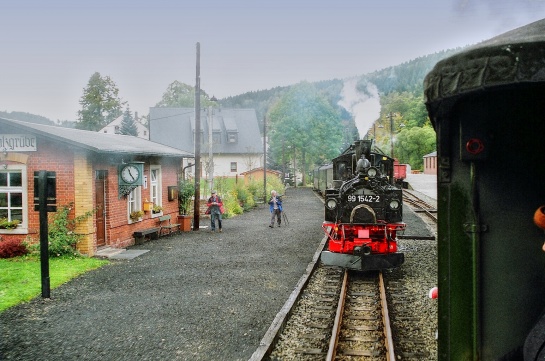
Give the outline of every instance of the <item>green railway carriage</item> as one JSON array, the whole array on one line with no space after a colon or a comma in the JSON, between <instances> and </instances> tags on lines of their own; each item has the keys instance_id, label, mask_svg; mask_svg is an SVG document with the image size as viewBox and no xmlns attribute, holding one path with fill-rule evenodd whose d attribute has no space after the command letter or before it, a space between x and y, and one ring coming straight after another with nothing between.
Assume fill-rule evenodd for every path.
<instances>
[{"instance_id":1,"label":"green railway carriage","mask_svg":"<svg viewBox=\"0 0 545 361\"><path fill-rule=\"evenodd\" d=\"M542 248L545 241L545 234L533 221L535 211L545 203L545 20L541 20L480 43L439 62L424 81L426 105L437 134L438 154L438 218L439 360L496 360L511 361L544 359L545 329L545 253Z\"/></svg>"}]
</instances>

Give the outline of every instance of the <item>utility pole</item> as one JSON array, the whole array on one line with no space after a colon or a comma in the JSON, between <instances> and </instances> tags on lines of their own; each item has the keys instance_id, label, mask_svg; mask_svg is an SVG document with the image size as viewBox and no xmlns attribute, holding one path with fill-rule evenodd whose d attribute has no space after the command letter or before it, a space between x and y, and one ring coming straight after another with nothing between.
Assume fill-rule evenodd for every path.
<instances>
[{"instance_id":1,"label":"utility pole","mask_svg":"<svg viewBox=\"0 0 545 361\"><path fill-rule=\"evenodd\" d=\"M264 186L264 202L266 205L267 201L267 186L266 188L267 180L267 176L266 178L267 170L267 131L266 116L264 116L263 124L263 149L264 157L263 166L264 174L263 172Z\"/></svg>"},{"instance_id":2,"label":"utility pole","mask_svg":"<svg viewBox=\"0 0 545 361\"><path fill-rule=\"evenodd\" d=\"M201 149L200 145L201 141L200 132L201 132L200 115L200 43L197 42L196 47L196 75L195 98L195 134L194 138L195 144L195 189L193 230L195 231L199 230L200 197L200 186L201 164Z\"/></svg>"},{"instance_id":3,"label":"utility pole","mask_svg":"<svg viewBox=\"0 0 545 361\"><path fill-rule=\"evenodd\" d=\"M213 117L212 108L211 104L208 108L208 164L209 190L211 195L214 185L214 174L213 151Z\"/></svg>"}]
</instances>

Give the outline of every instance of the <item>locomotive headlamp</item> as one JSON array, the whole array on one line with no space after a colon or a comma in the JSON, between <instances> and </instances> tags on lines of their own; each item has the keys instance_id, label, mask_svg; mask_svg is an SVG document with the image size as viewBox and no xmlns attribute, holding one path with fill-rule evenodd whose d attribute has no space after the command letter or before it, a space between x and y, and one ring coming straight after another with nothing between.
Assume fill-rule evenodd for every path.
<instances>
[{"instance_id":1,"label":"locomotive headlamp","mask_svg":"<svg viewBox=\"0 0 545 361\"><path fill-rule=\"evenodd\" d=\"M368 176L371 178L377 177L376 176L378 172L376 168L372 167L370 167L367 172Z\"/></svg>"},{"instance_id":2,"label":"locomotive headlamp","mask_svg":"<svg viewBox=\"0 0 545 361\"><path fill-rule=\"evenodd\" d=\"M335 209L337 206L337 201L333 198L331 198L326 201L326 207L331 210Z\"/></svg>"},{"instance_id":3,"label":"locomotive headlamp","mask_svg":"<svg viewBox=\"0 0 545 361\"><path fill-rule=\"evenodd\" d=\"M400 204L398 200L396 199L392 199L389 204L389 207L393 210L397 210L399 208Z\"/></svg>"}]
</instances>

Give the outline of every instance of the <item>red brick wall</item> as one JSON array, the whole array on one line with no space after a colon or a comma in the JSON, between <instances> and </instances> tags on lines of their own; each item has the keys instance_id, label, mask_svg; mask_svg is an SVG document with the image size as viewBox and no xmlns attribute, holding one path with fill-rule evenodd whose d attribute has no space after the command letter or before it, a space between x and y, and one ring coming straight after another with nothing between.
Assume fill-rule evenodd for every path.
<instances>
[{"instance_id":1,"label":"red brick wall","mask_svg":"<svg viewBox=\"0 0 545 361\"><path fill-rule=\"evenodd\" d=\"M0 234L0 240L15 239L24 239L29 236L37 240L39 239L39 214L34 209L34 171L44 170L56 172L56 193L58 205L66 205L74 201L75 188L74 175L74 158L75 152L74 148L38 137L37 142L37 151L25 153L27 155L28 199L28 235L22 234ZM151 218L151 212L146 212L141 222L129 224L127 213L127 199L124 197L118 198L118 165L122 160L119 156L113 155L111 157L89 153L89 160L92 164L92 179L85 182L92 190L92 197L93 209L95 209L95 170L107 170L108 176L106 182L106 243L111 246L118 247L124 247L134 244L133 232L140 229L158 226L157 218ZM162 197L163 215L171 214L174 220L178 212L178 200L168 201L168 186L177 186L177 174L180 170L181 158L139 158L129 159L130 157L124 157L123 161L144 161L144 175L148 176L149 183L150 164L161 165L162 185ZM150 199L150 186L146 189L142 189L142 200ZM96 235L92 234L94 246L88 247L88 251L92 256L96 250ZM70 215L74 217L74 210ZM84 150L78 149L80 153Z\"/></svg>"}]
</instances>

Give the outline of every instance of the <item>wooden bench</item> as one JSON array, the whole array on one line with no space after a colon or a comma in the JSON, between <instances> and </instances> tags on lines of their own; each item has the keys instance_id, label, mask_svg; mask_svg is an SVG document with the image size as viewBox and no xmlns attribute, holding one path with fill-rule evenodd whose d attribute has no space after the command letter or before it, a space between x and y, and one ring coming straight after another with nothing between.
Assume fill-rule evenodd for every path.
<instances>
[{"instance_id":1,"label":"wooden bench","mask_svg":"<svg viewBox=\"0 0 545 361\"><path fill-rule=\"evenodd\" d=\"M163 232L168 230L168 234L171 234L172 230L177 228L179 232L181 224L175 224L171 223L171 215L165 215L158 218L160 230L159 233L160 236L163 235Z\"/></svg>"},{"instance_id":2,"label":"wooden bench","mask_svg":"<svg viewBox=\"0 0 545 361\"><path fill-rule=\"evenodd\" d=\"M134 232L133 235L135 239L135 244L140 244L144 243L145 240L148 235L151 239L157 239L160 235L161 227L152 227L154 228L150 228L137 231Z\"/></svg>"}]
</instances>

